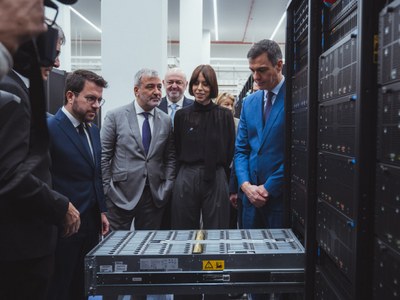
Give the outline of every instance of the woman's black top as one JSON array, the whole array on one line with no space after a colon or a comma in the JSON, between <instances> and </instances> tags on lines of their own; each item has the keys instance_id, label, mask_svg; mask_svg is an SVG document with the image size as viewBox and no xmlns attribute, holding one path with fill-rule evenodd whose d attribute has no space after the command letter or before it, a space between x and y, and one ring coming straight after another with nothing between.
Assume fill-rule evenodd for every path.
<instances>
[{"instance_id":1,"label":"woman's black top","mask_svg":"<svg viewBox=\"0 0 400 300\"><path fill-rule=\"evenodd\" d=\"M231 111L212 102L207 105L202 105L195 101L193 105L184 108L176 112L174 119L174 133L177 156L179 164L204 164L205 168L205 181L214 180L217 166L223 166L227 172L232 161L234 152L235 134L235 129L233 116Z\"/></svg>"}]
</instances>

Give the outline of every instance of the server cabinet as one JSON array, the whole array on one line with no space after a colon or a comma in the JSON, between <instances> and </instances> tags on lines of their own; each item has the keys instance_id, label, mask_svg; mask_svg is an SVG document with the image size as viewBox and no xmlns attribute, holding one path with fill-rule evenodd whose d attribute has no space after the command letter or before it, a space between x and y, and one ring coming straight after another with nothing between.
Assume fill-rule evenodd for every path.
<instances>
[{"instance_id":1,"label":"server cabinet","mask_svg":"<svg viewBox=\"0 0 400 300\"><path fill-rule=\"evenodd\" d=\"M376 172L374 230L375 236L373 282L373 299L400 299L399 277L400 271L400 142L400 68L400 1L392 1L381 10L379 17L378 77L379 88L377 110L377 155Z\"/></svg>"},{"instance_id":2,"label":"server cabinet","mask_svg":"<svg viewBox=\"0 0 400 300\"><path fill-rule=\"evenodd\" d=\"M376 154L377 110L377 77L376 42L379 12L384 4L379 1L367 0L339 0L335 1L291 1L287 13L288 30L286 52L287 77L290 93L286 105L288 120L287 142L289 150L286 182L290 183L288 190L293 228L304 226L305 243L307 263L312 263L311 252L315 256L316 270L313 276L306 272L306 299L371 299L372 293L374 246L373 232L374 220ZM387 157L395 156L392 149L397 148L395 134L381 130L378 141L391 140L391 146L382 147L380 152ZM387 56L394 60L393 51L387 50ZM397 120L390 121L386 116L382 119L395 125ZM315 236L315 243L306 244L312 240ZM382 72L386 77L388 72Z\"/></svg>"},{"instance_id":3,"label":"server cabinet","mask_svg":"<svg viewBox=\"0 0 400 300\"><path fill-rule=\"evenodd\" d=\"M304 299L312 299L314 295L315 268L317 255L315 228L316 208L316 190L315 186L316 180L316 143L318 79L318 62L314 59L320 54L321 44L316 40L321 26L321 21L318 15L319 5L314 1L297 0L289 3L287 11L286 74L287 87L285 107L286 113L286 123L291 125L287 127L285 176L287 185L286 195L290 203L289 208L291 225L293 229L302 239L306 248L306 268L305 272L306 280Z\"/></svg>"}]
</instances>

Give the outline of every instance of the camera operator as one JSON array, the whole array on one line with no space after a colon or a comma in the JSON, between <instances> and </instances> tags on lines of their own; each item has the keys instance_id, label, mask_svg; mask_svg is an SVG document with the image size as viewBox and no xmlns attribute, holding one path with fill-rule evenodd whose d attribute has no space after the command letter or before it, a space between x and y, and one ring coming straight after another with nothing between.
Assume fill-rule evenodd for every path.
<instances>
[{"instance_id":1,"label":"camera operator","mask_svg":"<svg viewBox=\"0 0 400 300\"><path fill-rule=\"evenodd\" d=\"M0 234L2 238L2 245L0 249L0 299L46 299L48 287L53 271L55 246L57 238L57 226L63 226L65 236L70 236L78 231L80 224L79 213L66 197L52 190L44 180L49 177L40 166L46 161L48 148L48 135L45 117L46 105L43 83L40 67L43 63L53 64L56 54L57 30L51 28L37 38L29 40L29 38L44 30L43 1L33 1L8 0L0 2L9 12L9 17L23 22L13 26L18 30L8 32L14 36L8 40L6 35L0 35L1 41L8 51L14 54L14 70L10 71L0 82L0 150L0 208L3 214L0 220ZM63 3L72 4L77 0L58 0ZM31 14L37 15L40 22L36 19L28 20ZM44 4L57 7L53 2L46 0ZM1 23L3 20L3 7L1 5ZM18 48L22 42L27 41ZM33 7L34 2L38 5ZM0 59L2 69L3 64Z\"/></svg>"}]
</instances>

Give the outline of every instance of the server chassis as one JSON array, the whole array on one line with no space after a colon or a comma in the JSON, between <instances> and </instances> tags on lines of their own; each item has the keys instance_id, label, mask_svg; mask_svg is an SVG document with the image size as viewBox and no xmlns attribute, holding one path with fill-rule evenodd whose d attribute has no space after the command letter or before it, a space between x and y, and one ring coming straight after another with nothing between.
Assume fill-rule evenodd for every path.
<instances>
[{"instance_id":1,"label":"server chassis","mask_svg":"<svg viewBox=\"0 0 400 300\"><path fill-rule=\"evenodd\" d=\"M301 293L304 288L304 248L290 229L259 229L255 230L189 230L167 231L114 231L87 255L85 261L85 271L86 291L88 295L102 295L106 296L152 294L221 294L247 292Z\"/></svg>"}]
</instances>

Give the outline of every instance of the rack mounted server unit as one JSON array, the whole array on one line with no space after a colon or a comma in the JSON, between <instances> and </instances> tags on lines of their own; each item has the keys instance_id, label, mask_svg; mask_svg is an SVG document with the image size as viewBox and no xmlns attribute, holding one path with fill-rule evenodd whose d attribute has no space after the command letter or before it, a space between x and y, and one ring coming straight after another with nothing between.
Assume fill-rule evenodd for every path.
<instances>
[{"instance_id":1,"label":"rack mounted server unit","mask_svg":"<svg viewBox=\"0 0 400 300\"><path fill-rule=\"evenodd\" d=\"M262 229L258 230L205 230L201 231L191 230L165 231L114 231L85 257L85 269L86 291L88 295L103 295L110 296L130 294L163 294L167 293L180 294L223 294L237 292L278 292L301 293L304 288L304 249L290 229Z\"/></svg>"}]
</instances>

